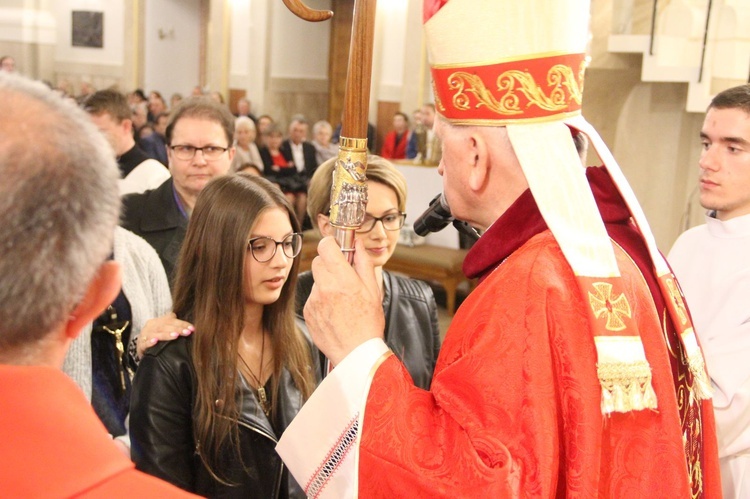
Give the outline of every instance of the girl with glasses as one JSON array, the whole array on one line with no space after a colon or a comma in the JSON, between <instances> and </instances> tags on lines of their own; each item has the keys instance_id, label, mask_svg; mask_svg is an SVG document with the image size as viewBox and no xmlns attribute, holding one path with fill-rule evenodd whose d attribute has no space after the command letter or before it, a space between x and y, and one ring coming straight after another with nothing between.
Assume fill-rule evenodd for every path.
<instances>
[{"instance_id":1,"label":"girl with glasses","mask_svg":"<svg viewBox=\"0 0 750 499\"><path fill-rule=\"evenodd\" d=\"M363 240L365 249L372 258L381 292L386 321L385 340L393 352L403 361L417 386L429 389L440 345L436 303L432 289L425 282L391 274L383 268L394 252L405 219L406 191L406 179L389 161L371 154L368 158L367 173L368 200L365 219L354 237ZM330 196L333 169L337 158L333 158L320 165L313 176L308 189L308 215L323 236L333 235L333 229L329 222ZM297 315L302 318L302 310L312 289L313 277L311 271L300 274L297 286Z\"/></svg>"},{"instance_id":2,"label":"girl with glasses","mask_svg":"<svg viewBox=\"0 0 750 499\"><path fill-rule=\"evenodd\" d=\"M174 291L174 311L178 318L194 324L195 334L159 344L149 349L141 361L134 382L131 410L132 455L138 468L203 496L278 498L304 497L275 452L275 443L314 389L318 370L312 345L295 325L293 302L301 240L297 218L283 194L267 180L246 173L215 178L203 190L196 203L178 261Z\"/></svg>"}]
</instances>

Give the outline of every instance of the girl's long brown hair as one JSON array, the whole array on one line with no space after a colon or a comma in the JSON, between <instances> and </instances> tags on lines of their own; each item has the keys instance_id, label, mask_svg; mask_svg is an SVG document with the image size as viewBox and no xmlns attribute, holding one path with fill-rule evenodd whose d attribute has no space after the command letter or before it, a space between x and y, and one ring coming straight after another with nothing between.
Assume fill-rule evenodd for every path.
<instances>
[{"instance_id":1,"label":"girl's long brown hair","mask_svg":"<svg viewBox=\"0 0 750 499\"><path fill-rule=\"evenodd\" d=\"M221 451L227 444L236 451L239 459L238 402L238 341L244 325L244 267L248 235L263 210L275 207L283 208L287 212L294 231L299 232L300 226L291 207L281 191L265 179L252 175L236 174L215 178L203 189L196 203L178 261L174 289L174 311L180 319L191 321L195 326L192 354L197 380L196 401L193 410L193 429L197 447L203 463L216 479L224 481L222 470L218 469ZM299 262L296 257L278 301L263 307L262 326L272 335L273 365L271 399L273 403L271 417L275 415L278 404L278 388L282 367L286 367L305 401L315 389L309 344L294 324L294 298Z\"/></svg>"}]
</instances>

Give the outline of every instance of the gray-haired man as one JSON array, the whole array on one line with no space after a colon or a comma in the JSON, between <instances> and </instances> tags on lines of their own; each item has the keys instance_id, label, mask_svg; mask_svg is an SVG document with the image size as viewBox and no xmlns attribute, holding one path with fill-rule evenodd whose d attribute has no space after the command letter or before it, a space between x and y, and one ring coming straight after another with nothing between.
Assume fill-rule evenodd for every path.
<instances>
[{"instance_id":1,"label":"gray-haired man","mask_svg":"<svg viewBox=\"0 0 750 499\"><path fill-rule=\"evenodd\" d=\"M0 105L4 111L0 126L0 258L0 401L0 481L5 497L75 496L112 497L130 496L159 497L188 497L186 493L136 471L133 464L117 449L81 391L60 370L68 346L84 325L90 323L116 297L120 287L120 272L116 263L108 260L119 212L118 171L111 148L83 112L44 86L16 76L0 74ZM38 130L45 129L45 140L38 141Z\"/></svg>"}]
</instances>

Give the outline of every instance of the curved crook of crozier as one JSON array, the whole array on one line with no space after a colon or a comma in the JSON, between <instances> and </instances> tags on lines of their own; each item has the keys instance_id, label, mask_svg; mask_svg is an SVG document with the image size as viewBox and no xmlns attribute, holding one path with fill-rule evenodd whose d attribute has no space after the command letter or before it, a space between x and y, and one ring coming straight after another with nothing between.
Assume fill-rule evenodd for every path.
<instances>
[{"instance_id":1,"label":"curved crook of crozier","mask_svg":"<svg viewBox=\"0 0 750 499\"><path fill-rule=\"evenodd\" d=\"M288 9L297 16L307 21L314 22L318 22L328 20L333 16L333 12L329 10L318 10L312 9L306 5L300 0L282 0Z\"/></svg>"}]
</instances>

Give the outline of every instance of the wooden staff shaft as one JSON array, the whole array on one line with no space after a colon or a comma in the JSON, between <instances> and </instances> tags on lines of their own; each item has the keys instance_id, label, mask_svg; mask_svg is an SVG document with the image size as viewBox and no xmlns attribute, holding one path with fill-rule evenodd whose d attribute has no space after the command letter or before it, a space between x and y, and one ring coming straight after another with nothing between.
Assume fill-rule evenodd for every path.
<instances>
[{"instance_id":1,"label":"wooden staff shaft","mask_svg":"<svg viewBox=\"0 0 750 499\"><path fill-rule=\"evenodd\" d=\"M343 112L341 135L350 138L367 138L367 132L372 66L372 62L376 0L355 0L348 67L348 71Z\"/></svg>"}]
</instances>

